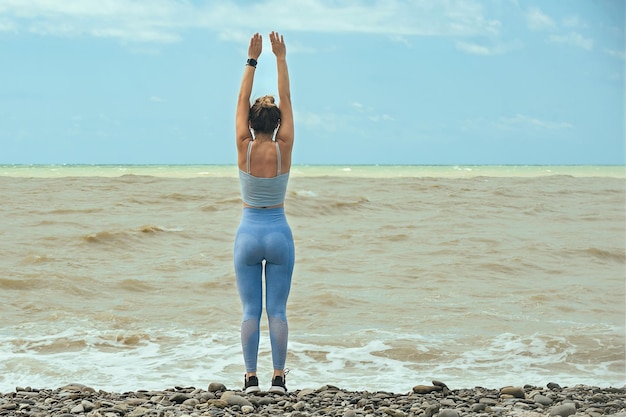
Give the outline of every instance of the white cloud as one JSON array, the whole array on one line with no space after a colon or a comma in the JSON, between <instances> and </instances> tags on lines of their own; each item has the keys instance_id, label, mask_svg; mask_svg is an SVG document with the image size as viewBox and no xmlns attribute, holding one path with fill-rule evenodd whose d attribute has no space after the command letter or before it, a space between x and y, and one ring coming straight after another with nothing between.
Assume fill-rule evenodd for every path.
<instances>
[{"instance_id":1,"label":"white cloud","mask_svg":"<svg viewBox=\"0 0 626 417\"><path fill-rule=\"evenodd\" d=\"M500 43L495 45L489 46L477 44L472 42L459 41L455 44L457 49L468 54L477 55L481 55L486 56L503 54L511 50L518 49L522 47L522 43L518 41L505 44Z\"/></svg>"},{"instance_id":2,"label":"white cloud","mask_svg":"<svg viewBox=\"0 0 626 417\"><path fill-rule=\"evenodd\" d=\"M75 0L69 1L47 0L1 0L0 5L0 16L4 21L0 28L14 27L19 31L33 32L43 35L108 37L129 42L171 43L181 40L183 29L202 29L217 32L223 40L247 41L251 28L264 21L268 31L277 27L286 32L294 31L338 33L343 32L385 34L404 43L409 36L476 36L498 34L501 22L486 18L481 3L475 0L451 0L443 2L426 2L391 0L374 2L360 1L302 0L298 2L286 2L282 0L268 0L252 3L240 1L214 2L207 0L196 2L168 0L154 0L143 2L132 0Z\"/></svg>"},{"instance_id":3,"label":"white cloud","mask_svg":"<svg viewBox=\"0 0 626 417\"><path fill-rule=\"evenodd\" d=\"M167 100L161 97L157 96L151 96L150 99L150 101L157 103L163 103L167 101Z\"/></svg>"},{"instance_id":4,"label":"white cloud","mask_svg":"<svg viewBox=\"0 0 626 417\"><path fill-rule=\"evenodd\" d=\"M624 51L620 51L608 49L604 49L604 52L609 55L623 60L626 60L626 52Z\"/></svg>"},{"instance_id":5,"label":"white cloud","mask_svg":"<svg viewBox=\"0 0 626 417\"><path fill-rule=\"evenodd\" d=\"M531 116L520 114L513 115L515 116L504 117L494 120L483 118L468 119L461 122L461 128L465 131L491 131L495 130L500 132L517 130L532 131L555 131L574 128L574 126L568 122L544 120Z\"/></svg>"},{"instance_id":6,"label":"white cloud","mask_svg":"<svg viewBox=\"0 0 626 417\"><path fill-rule=\"evenodd\" d=\"M555 27L555 22L549 16L545 14L538 8L534 7L534 8L529 9L526 15L527 23L530 29L537 31L542 30L551 29Z\"/></svg>"},{"instance_id":7,"label":"white cloud","mask_svg":"<svg viewBox=\"0 0 626 417\"><path fill-rule=\"evenodd\" d=\"M10 21L0 21L0 32L4 32L15 31L16 27L14 23Z\"/></svg>"},{"instance_id":8,"label":"white cloud","mask_svg":"<svg viewBox=\"0 0 626 417\"><path fill-rule=\"evenodd\" d=\"M364 116L368 119L374 122L387 121L394 121L395 119L391 116L387 114L383 113L384 114L379 114L374 108L370 106L365 106L364 104L355 101L351 103L351 107L352 107L361 115L360 117Z\"/></svg>"},{"instance_id":9,"label":"white cloud","mask_svg":"<svg viewBox=\"0 0 626 417\"><path fill-rule=\"evenodd\" d=\"M566 17L562 20L562 24L564 27L573 28L587 28L588 26L585 22L581 20L579 16L575 15Z\"/></svg>"},{"instance_id":10,"label":"white cloud","mask_svg":"<svg viewBox=\"0 0 626 417\"><path fill-rule=\"evenodd\" d=\"M302 111L294 111L294 119L297 120L297 123L307 129L314 130L318 130L330 132L337 131L341 122L336 114L330 112L318 113L320 112Z\"/></svg>"},{"instance_id":11,"label":"white cloud","mask_svg":"<svg viewBox=\"0 0 626 417\"><path fill-rule=\"evenodd\" d=\"M541 120L536 118L520 114L516 114L515 116L502 118L496 123L500 127L508 128L521 127L528 127L536 129L554 130L561 129L568 129L574 127L570 123L564 122L558 122Z\"/></svg>"},{"instance_id":12,"label":"white cloud","mask_svg":"<svg viewBox=\"0 0 626 417\"><path fill-rule=\"evenodd\" d=\"M460 50L469 54L478 55L493 55L492 51L487 47L485 46L467 42L457 42L456 47Z\"/></svg>"},{"instance_id":13,"label":"white cloud","mask_svg":"<svg viewBox=\"0 0 626 417\"><path fill-rule=\"evenodd\" d=\"M412 46L409 40L405 36L397 35L390 35L389 39L394 42L403 44L408 47L410 47Z\"/></svg>"},{"instance_id":14,"label":"white cloud","mask_svg":"<svg viewBox=\"0 0 626 417\"><path fill-rule=\"evenodd\" d=\"M578 47L587 50L591 50L593 47L593 40L585 37L580 34L576 32L572 32L565 35L551 35L548 40L553 43L557 43L570 45Z\"/></svg>"},{"instance_id":15,"label":"white cloud","mask_svg":"<svg viewBox=\"0 0 626 417\"><path fill-rule=\"evenodd\" d=\"M380 115L373 115L369 117L370 120L374 122L387 121L394 121L395 119L391 116L387 114L384 114Z\"/></svg>"}]
</instances>

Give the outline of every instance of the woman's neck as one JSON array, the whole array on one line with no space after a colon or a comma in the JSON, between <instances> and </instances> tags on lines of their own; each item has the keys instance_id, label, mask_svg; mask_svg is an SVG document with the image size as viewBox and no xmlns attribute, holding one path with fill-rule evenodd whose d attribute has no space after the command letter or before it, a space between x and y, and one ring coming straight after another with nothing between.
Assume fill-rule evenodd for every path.
<instances>
[{"instance_id":1,"label":"woman's neck","mask_svg":"<svg viewBox=\"0 0 626 417\"><path fill-rule=\"evenodd\" d=\"M264 142L272 141L273 139L273 134L261 133L257 134L255 134L254 139L255 141Z\"/></svg>"}]
</instances>

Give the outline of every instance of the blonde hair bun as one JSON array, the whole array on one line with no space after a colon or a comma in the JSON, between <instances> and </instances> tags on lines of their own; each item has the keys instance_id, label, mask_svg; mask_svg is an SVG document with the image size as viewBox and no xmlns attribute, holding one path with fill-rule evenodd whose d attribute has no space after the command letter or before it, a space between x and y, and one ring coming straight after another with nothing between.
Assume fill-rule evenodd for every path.
<instances>
[{"instance_id":1,"label":"blonde hair bun","mask_svg":"<svg viewBox=\"0 0 626 417\"><path fill-rule=\"evenodd\" d=\"M257 103L263 108L267 108L274 107L275 105L275 101L274 97L270 95L266 95L257 99Z\"/></svg>"}]
</instances>

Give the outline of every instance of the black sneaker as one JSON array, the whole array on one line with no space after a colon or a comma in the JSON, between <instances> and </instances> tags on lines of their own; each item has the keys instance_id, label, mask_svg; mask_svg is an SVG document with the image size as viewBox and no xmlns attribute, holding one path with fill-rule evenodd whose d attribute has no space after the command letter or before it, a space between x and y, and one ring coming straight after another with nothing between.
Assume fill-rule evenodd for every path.
<instances>
[{"instance_id":1,"label":"black sneaker","mask_svg":"<svg viewBox=\"0 0 626 417\"><path fill-rule=\"evenodd\" d=\"M280 376L275 376L272 381L272 385L268 391L270 393L285 394L287 393L287 389L285 383L285 378ZM287 373L286 371L285 375L285 377Z\"/></svg>"},{"instance_id":2,"label":"black sneaker","mask_svg":"<svg viewBox=\"0 0 626 417\"><path fill-rule=\"evenodd\" d=\"M260 392L259 384L258 379L256 376L251 376L247 379L244 375L244 390L246 394Z\"/></svg>"}]
</instances>

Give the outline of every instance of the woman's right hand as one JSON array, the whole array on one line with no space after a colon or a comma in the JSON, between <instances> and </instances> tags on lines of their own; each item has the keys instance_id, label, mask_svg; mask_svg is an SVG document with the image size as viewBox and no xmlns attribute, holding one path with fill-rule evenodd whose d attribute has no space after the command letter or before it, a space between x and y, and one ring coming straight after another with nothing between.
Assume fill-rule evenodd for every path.
<instances>
[{"instance_id":1,"label":"woman's right hand","mask_svg":"<svg viewBox=\"0 0 626 417\"><path fill-rule=\"evenodd\" d=\"M277 58L286 58L286 47L284 41L283 36L278 34L277 32L271 32L269 35L273 53L275 54Z\"/></svg>"},{"instance_id":2,"label":"woman's right hand","mask_svg":"<svg viewBox=\"0 0 626 417\"><path fill-rule=\"evenodd\" d=\"M262 51L262 38L260 34L259 33L255 33L251 39L248 51L248 58L252 58L253 59L258 60L259 57Z\"/></svg>"}]
</instances>

